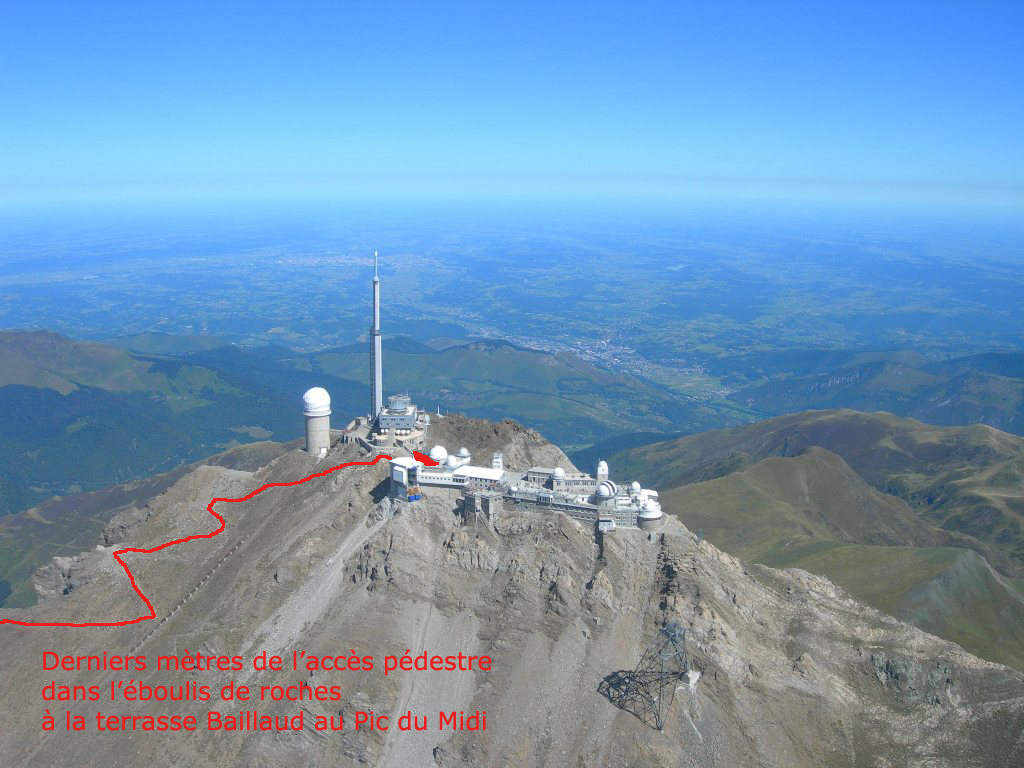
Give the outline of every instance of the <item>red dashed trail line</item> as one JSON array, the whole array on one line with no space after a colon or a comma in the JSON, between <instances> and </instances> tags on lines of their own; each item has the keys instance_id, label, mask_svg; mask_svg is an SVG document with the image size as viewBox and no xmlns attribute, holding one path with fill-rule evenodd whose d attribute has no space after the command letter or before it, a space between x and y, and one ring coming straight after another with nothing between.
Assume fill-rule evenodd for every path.
<instances>
[{"instance_id":1,"label":"red dashed trail line","mask_svg":"<svg viewBox=\"0 0 1024 768\"><path fill-rule=\"evenodd\" d=\"M196 540L213 538L225 531L226 521L213 507L220 502L235 503L248 501L266 490L273 488L297 486L314 479L324 477L346 467L355 466L372 466L382 459L392 460L391 455L379 454L371 461L357 461L344 463L295 481L287 482L268 483L240 498L213 498L205 509L221 523L218 528L210 533L193 535L167 542L152 548L127 548L114 551L113 556L126 573L133 589L149 609L149 613L133 619L113 622L35 622L6 619L0 620L0 624L10 624L31 627L115 627L132 625L157 618L152 604L136 583L135 577L121 556L128 553L143 554L151 554L176 545Z\"/></svg>"}]
</instances>

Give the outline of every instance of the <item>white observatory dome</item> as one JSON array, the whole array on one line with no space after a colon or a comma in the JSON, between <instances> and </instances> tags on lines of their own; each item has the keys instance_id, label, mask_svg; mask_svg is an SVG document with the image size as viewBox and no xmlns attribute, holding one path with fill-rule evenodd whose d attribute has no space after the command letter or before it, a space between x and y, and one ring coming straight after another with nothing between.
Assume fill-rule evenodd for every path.
<instances>
[{"instance_id":1,"label":"white observatory dome","mask_svg":"<svg viewBox=\"0 0 1024 768\"><path fill-rule=\"evenodd\" d=\"M635 494L639 494L642 489L640 483L636 481L632 481L630 488L631 492Z\"/></svg>"},{"instance_id":2,"label":"white observatory dome","mask_svg":"<svg viewBox=\"0 0 1024 768\"><path fill-rule=\"evenodd\" d=\"M552 476L556 479L565 479L565 473L564 469L560 467L556 467L553 471Z\"/></svg>"},{"instance_id":3,"label":"white observatory dome","mask_svg":"<svg viewBox=\"0 0 1024 768\"><path fill-rule=\"evenodd\" d=\"M458 466L459 462L458 458L454 455L449 455L445 461L445 466L450 469L454 469Z\"/></svg>"},{"instance_id":4,"label":"white observatory dome","mask_svg":"<svg viewBox=\"0 0 1024 768\"><path fill-rule=\"evenodd\" d=\"M603 498L609 498L615 495L616 491L615 485L609 481L602 481L597 485L596 496Z\"/></svg>"},{"instance_id":5,"label":"white observatory dome","mask_svg":"<svg viewBox=\"0 0 1024 768\"><path fill-rule=\"evenodd\" d=\"M318 387L313 387L306 392L303 397L304 412L306 416L323 416L330 415L330 397L328 393L324 388Z\"/></svg>"},{"instance_id":6,"label":"white observatory dome","mask_svg":"<svg viewBox=\"0 0 1024 768\"><path fill-rule=\"evenodd\" d=\"M608 469L608 465L605 460L598 461L597 470L597 474L607 474L609 470Z\"/></svg>"},{"instance_id":7,"label":"white observatory dome","mask_svg":"<svg viewBox=\"0 0 1024 768\"><path fill-rule=\"evenodd\" d=\"M448 456L447 450L441 445L435 445L430 450L428 455L430 459L439 463L444 461Z\"/></svg>"},{"instance_id":8,"label":"white observatory dome","mask_svg":"<svg viewBox=\"0 0 1024 768\"><path fill-rule=\"evenodd\" d=\"M637 516L637 525L642 530L652 531L660 528L663 524L663 513L659 504L653 500L648 500Z\"/></svg>"},{"instance_id":9,"label":"white observatory dome","mask_svg":"<svg viewBox=\"0 0 1024 768\"><path fill-rule=\"evenodd\" d=\"M638 518L642 520L656 520L662 517L663 513L660 507L657 503L649 503L638 513Z\"/></svg>"},{"instance_id":10,"label":"white observatory dome","mask_svg":"<svg viewBox=\"0 0 1024 768\"><path fill-rule=\"evenodd\" d=\"M470 458L470 453L467 447L463 447L459 449L458 454L457 454L459 458L466 459Z\"/></svg>"}]
</instances>

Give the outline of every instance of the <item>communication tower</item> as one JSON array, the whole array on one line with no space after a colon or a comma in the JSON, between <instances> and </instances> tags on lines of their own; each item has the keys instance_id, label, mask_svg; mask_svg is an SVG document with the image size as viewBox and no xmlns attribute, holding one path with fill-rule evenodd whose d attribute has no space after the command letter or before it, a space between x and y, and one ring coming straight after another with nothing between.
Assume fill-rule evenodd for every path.
<instances>
[{"instance_id":1,"label":"communication tower","mask_svg":"<svg viewBox=\"0 0 1024 768\"><path fill-rule=\"evenodd\" d=\"M616 706L635 715L639 719L654 728L662 730L677 687L691 669L685 647L685 631L678 622L671 622L661 628L658 634L644 653L636 669L631 671L618 671L606 677L597 690Z\"/></svg>"}]
</instances>

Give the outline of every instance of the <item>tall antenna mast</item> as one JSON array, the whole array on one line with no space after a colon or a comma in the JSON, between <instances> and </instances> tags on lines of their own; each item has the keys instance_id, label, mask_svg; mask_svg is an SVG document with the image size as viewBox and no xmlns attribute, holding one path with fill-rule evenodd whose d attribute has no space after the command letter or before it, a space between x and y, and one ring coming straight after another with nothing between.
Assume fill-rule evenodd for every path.
<instances>
[{"instance_id":1,"label":"tall antenna mast","mask_svg":"<svg viewBox=\"0 0 1024 768\"><path fill-rule=\"evenodd\" d=\"M383 409L382 354L380 323L380 283L378 273L378 252L374 250L374 275L372 283L373 307L371 334L371 407L370 418L371 426Z\"/></svg>"}]
</instances>

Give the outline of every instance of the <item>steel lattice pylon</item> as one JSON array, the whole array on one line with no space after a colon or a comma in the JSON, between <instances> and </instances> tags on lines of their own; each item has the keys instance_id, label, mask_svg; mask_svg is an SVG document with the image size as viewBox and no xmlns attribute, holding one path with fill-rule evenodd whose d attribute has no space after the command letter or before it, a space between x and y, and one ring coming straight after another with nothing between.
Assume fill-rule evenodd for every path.
<instances>
[{"instance_id":1,"label":"steel lattice pylon","mask_svg":"<svg viewBox=\"0 0 1024 768\"><path fill-rule=\"evenodd\" d=\"M671 622L661 628L658 634L644 653L636 669L631 671L619 671L605 677L597 690L618 707L633 714L642 721L654 728L662 730L678 684L686 676L690 669L688 657L685 650L685 632L678 622Z\"/></svg>"}]
</instances>

